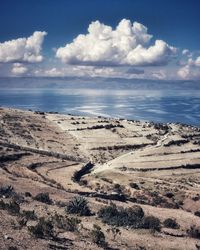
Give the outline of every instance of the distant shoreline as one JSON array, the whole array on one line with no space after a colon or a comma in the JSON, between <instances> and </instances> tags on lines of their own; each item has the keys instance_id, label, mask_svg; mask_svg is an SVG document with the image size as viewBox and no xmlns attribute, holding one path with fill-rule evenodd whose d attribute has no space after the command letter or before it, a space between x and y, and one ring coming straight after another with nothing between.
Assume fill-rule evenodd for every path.
<instances>
[{"instance_id":1,"label":"distant shoreline","mask_svg":"<svg viewBox=\"0 0 200 250\"><path fill-rule=\"evenodd\" d=\"M47 111L28 109L23 109L10 107L2 106L0 104L0 109L6 110L7 109L21 111L27 112L31 112L37 114L45 115L46 114L50 114L61 115L66 116L66 115L74 117L81 117L96 118L111 119L125 121L125 120L128 121L145 123L152 124L159 124L166 125L164 124L173 125L179 125L181 126L193 128L200 129L200 125L195 125L178 122L163 122L151 121L132 119L120 118L116 117L112 117L94 115L82 115L78 114L64 113L56 111Z\"/></svg>"}]
</instances>

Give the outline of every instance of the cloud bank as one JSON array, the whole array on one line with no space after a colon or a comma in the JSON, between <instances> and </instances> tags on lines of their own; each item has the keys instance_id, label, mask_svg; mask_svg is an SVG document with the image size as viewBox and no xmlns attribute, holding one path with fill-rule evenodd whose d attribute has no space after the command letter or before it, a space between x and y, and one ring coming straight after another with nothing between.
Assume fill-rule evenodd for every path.
<instances>
[{"instance_id":1,"label":"cloud bank","mask_svg":"<svg viewBox=\"0 0 200 250\"><path fill-rule=\"evenodd\" d=\"M183 79L185 80L200 79L200 60L199 51L191 51L188 49L178 49L168 44L162 40L153 40L153 36L148 33L148 29L143 24L125 19L122 19L117 26L113 28L98 21L91 22L87 33L78 35L72 42L65 45L54 50L55 54L55 58L43 58L42 51L43 41L48 32L42 31L35 31L31 36L7 41L0 43L0 76L58 77L67 77L96 78L94 77L133 79L133 78L148 79ZM177 62L173 60L176 56Z\"/></svg>"},{"instance_id":2,"label":"cloud bank","mask_svg":"<svg viewBox=\"0 0 200 250\"><path fill-rule=\"evenodd\" d=\"M22 64L20 63L14 63L11 71L12 72L14 76L20 76L26 74L28 72L28 68Z\"/></svg>"},{"instance_id":3,"label":"cloud bank","mask_svg":"<svg viewBox=\"0 0 200 250\"><path fill-rule=\"evenodd\" d=\"M154 44L150 46L150 41L152 37L145 26L137 22L130 23L132 21L125 19L121 20L115 30L111 27L103 24L98 21L93 22L89 25L87 35L80 34L74 39L72 43L67 44L63 47L58 48L56 52L56 57L60 59L63 62L69 64L101 66L119 66L123 65L136 66L142 66L163 65L167 64L175 53L176 49L165 42L161 40L156 40Z\"/></svg>"},{"instance_id":4,"label":"cloud bank","mask_svg":"<svg viewBox=\"0 0 200 250\"><path fill-rule=\"evenodd\" d=\"M195 59L189 58L186 64L178 70L177 75L182 79L186 79L184 80L191 79L200 79L200 56L199 56Z\"/></svg>"},{"instance_id":5,"label":"cloud bank","mask_svg":"<svg viewBox=\"0 0 200 250\"><path fill-rule=\"evenodd\" d=\"M47 33L43 31L43 32L39 31L35 31L30 37L26 38L20 38L13 40L7 41L3 43L0 43L0 62L2 63L15 62L21 63L22 62L33 63L40 62L43 60L43 56L41 54L42 45L44 38Z\"/></svg>"}]
</instances>

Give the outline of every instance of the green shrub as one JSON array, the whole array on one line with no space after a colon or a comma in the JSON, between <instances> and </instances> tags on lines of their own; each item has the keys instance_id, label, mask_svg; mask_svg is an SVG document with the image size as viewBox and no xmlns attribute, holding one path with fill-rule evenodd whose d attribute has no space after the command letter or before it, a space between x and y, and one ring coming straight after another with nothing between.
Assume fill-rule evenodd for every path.
<instances>
[{"instance_id":1,"label":"green shrub","mask_svg":"<svg viewBox=\"0 0 200 250\"><path fill-rule=\"evenodd\" d=\"M81 222L82 221L77 218L71 217L66 217L65 215L65 217L56 213L55 215L51 217L51 220L54 225L60 229L62 229L68 231L75 232L73 231L78 231L78 227Z\"/></svg>"},{"instance_id":2,"label":"green shrub","mask_svg":"<svg viewBox=\"0 0 200 250\"><path fill-rule=\"evenodd\" d=\"M139 206L135 206L128 208L122 208L124 207L117 208L116 205L112 204L109 206L104 207L99 210L98 215L102 220L103 222L113 226L128 226L133 228L137 228L141 227L141 223L144 216L144 214L143 209Z\"/></svg>"},{"instance_id":3,"label":"green shrub","mask_svg":"<svg viewBox=\"0 0 200 250\"><path fill-rule=\"evenodd\" d=\"M167 218L168 219L164 220L163 225L168 228L176 229L180 228L179 224L177 223L175 219Z\"/></svg>"},{"instance_id":4,"label":"green shrub","mask_svg":"<svg viewBox=\"0 0 200 250\"><path fill-rule=\"evenodd\" d=\"M49 220L45 220L45 218L43 217L41 217L38 222L35 226L32 226L28 227L28 229L31 233L32 234L36 237L39 238L46 238L53 237L54 235L53 229L53 225L51 221Z\"/></svg>"},{"instance_id":5,"label":"green shrub","mask_svg":"<svg viewBox=\"0 0 200 250\"><path fill-rule=\"evenodd\" d=\"M160 231L161 225L159 224L161 224L159 219L153 216L148 216L144 218L142 228L155 230L156 231Z\"/></svg>"},{"instance_id":6,"label":"green shrub","mask_svg":"<svg viewBox=\"0 0 200 250\"><path fill-rule=\"evenodd\" d=\"M70 218L71 217L67 218L66 219L64 223L64 229L67 231L72 231L70 232L78 231L78 227L81 221L82 220L80 220L76 218L72 217Z\"/></svg>"},{"instance_id":7,"label":"green shrub","mask_svg":"<svg viewBox=\"0 0 200 250\"><path fill-rule=\"evenodd\" d=\"M102 232L100 227L97 225L93 225L93 230L91 231L91 235L92 241L96 244L101 247L106 247L107 245L106 241L105 240L105 236L103 232Z\"/></svg>"},{"instance_id":8,"label":"green shrub","mask_svg":"<svg viewBox=\"0 0 200 250\"><path fill-rule=\"evenodd\" d=\"M41 193L37 194L34 198L36 200L40 202L42 202L48 204L52 204L52 201L49 196L49 193Z\"/></svg>"},{"instance_id":9,"label":"green shrub","mask_svg":"<svg viewBox=\"0 0 200 250\"><path fill-rule=\"evenodd\" d=\"M88 203L86 199L80 196L76 196L78 197L74 197L71 201L70 200L66 207L66 212L70 213L71 214L77 214L81 216L87 216L91 215L91 211L88 205Z\"/></svg>"},{"instance_id":10,"label":"green shrub","mask_svg":"<svg viewBox=\"0 0 200 250\"><path fill-rule=\"evenodd\" d=\"M8 203L6 203L2 200L0 200L0 209L5 210L7 210L10 214L15 215L19 215L20 211L20 207L18 203L14 200L12 200Z\"/></svg>"}]
</instances>

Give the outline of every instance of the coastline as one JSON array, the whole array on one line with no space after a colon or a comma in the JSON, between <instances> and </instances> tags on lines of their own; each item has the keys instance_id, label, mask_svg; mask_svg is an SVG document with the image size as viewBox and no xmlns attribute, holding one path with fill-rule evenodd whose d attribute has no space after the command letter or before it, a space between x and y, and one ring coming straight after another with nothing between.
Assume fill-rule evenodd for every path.
<instances>
[{"instance_id":1,"label":"coastline","mask_svg":"<svg viewBox=\"0 0 200 250\"><path fill-rule=\"evenodd\" d=\"M200 124L198 125L194 125L190 123L174 122L164 122L148 120L129 119L128 119L125 117L113 117L109 115L104 114L100 115L91 114L89 115L82 114L68 113L56 111L53 111L49 110L49 111L33 109L25 108L17 108L13 107L5 106L0 105L0 109L4 109L4 110L8 109L13 110L36 113L40 114L41 113L47 114L51 114L67 116L77 117L96 118L111 119L128 121L133 122L137 122L155 124L171 125L178 125L188 127L192 127L198 129L200 128Z\"/></svg>"}]
</instances>

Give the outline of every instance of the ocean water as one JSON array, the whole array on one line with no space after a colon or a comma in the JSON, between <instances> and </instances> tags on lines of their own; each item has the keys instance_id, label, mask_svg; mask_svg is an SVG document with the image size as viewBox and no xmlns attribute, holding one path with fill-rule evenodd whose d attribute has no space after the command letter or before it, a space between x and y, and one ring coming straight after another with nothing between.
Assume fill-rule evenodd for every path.
<instances>
[{"instance_id":1,"label":"ocean water","mask_svg":"<svg viewBox=\"0 0 200 250\"><path fill-rule=\"evenodd\" d=\"M180 82L172 83L146 82L126 83L122 84L118 82L110 84L106 82L100 83L74 83L69 83L56 86L54 80L54 85L45 85L45 88L40 86L32 86L17 88L14 85L0 88L0 106L45 111L52 111L67 114L71 114L91 116L97 116L114 117L139 120L159 122L178 122L200 126L200 83L196 82Z\"/></svg>"}]
</instances>

